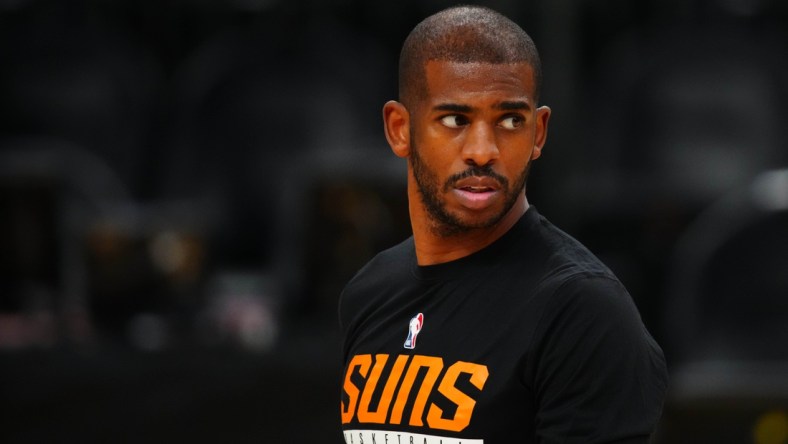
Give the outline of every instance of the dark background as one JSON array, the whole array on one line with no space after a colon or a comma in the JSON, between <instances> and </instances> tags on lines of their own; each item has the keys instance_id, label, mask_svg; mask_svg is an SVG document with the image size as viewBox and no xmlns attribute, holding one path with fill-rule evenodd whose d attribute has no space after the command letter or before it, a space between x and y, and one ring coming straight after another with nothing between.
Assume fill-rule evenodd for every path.
<instances>
[{"instance_id":1,"label":"dark background","mask_svg":"<svg viewBox=\"0 0 788 444\"><path fill-rule=\"evenodd\" d=\"M403 162L391 154L382 135L381 106L396 95L396 63L401 42L418 21L453 2L405 0L394 2L293 0L69 1L1 0L0 5L0 442L339 442L340 345L335 307L342 285L372 254L409 236ZM627 285L650 331L667 352L672 377L671 390L657 438L659 442L788 443L788 180L783 169L788 165L788 3L778 0L612 0L502 1L482 2L508 15L530 33L542 53L545 83L542 101L553 109L548 143L528 185L529 202L601 257Z\"/></svg>"}]
</instances>

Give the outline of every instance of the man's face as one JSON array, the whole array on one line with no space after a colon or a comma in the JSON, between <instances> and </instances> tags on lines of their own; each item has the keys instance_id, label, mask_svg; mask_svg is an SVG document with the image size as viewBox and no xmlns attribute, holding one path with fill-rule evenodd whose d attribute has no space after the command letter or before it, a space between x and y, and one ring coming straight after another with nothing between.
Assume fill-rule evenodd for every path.
<instances>
[{"instance_id":1,"label":"man's face","mask_svg":"<svg viewBox=\"0 0 788 444\"><path fill-rule=\"evenodd\" d=\"M517 200L524 197L524 188L531 161L539 156L550 110L536 108L532 69L525 63L511 64L465 63L431 61L426 65L427 97L417 102L411 111L410 135L410 165L426 212L438 234L451 235L475 229L493 227L509 214Z\"/></svg>"}]
</instances>

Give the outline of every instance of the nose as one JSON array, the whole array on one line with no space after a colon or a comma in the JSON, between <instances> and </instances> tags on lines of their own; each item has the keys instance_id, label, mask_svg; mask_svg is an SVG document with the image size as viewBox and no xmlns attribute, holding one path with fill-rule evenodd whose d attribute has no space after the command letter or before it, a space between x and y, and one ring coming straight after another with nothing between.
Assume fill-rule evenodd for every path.
<instances>
[{"instance_id":1,"label":"nose","mask_svg":"<svg viewBox=\"0 0 788 444\"><path fill-rule=\"evenodd\" d=\"M470 126L468 135L464 142L462 154L464 162L469 165L484 166L494 163L499 157L499 152L495 138L494 130L487 125L478 122Z\"/></svg>"}]
</instances>

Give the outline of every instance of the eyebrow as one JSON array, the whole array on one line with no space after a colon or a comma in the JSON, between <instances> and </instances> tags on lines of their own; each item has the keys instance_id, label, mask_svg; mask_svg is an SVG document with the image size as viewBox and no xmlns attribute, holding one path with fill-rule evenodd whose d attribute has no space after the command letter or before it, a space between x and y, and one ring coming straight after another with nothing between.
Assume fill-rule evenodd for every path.
<instances>
[{"instance_id":1,"label":"eyebrow","mask_svg":"<svg viewBox=\"0 0 788 444\"><path fill-rule=\"evenodd\" d=\"M438 111L445 111L461 113L468 113L472 112L474 108L468 105L452 103L442 103L433 107L433 110ZM503 111L520 110L528 110L532 108L527 101L504 101L495 105L495 108Z\"/></svg>"},{"instance_id":2,"label":"eyebrow","mask_svg":"<svg viewBox=\"0 0 788 444\"><path fill-rule=\"evenodd\" d=\"M471 106L467 105L451 103L442 103L444 104L439 104L432 108L436 111L446 111L462 113L470 113L473 109Z\"/></svg>"},{"instance_id":3,"label":"eyebrow","mask_svg":"<svg viewBox=\"0 0 788 444\"><path fill-rule=\"evenodd\" d=\"M496 105L495 108L502 110L529 110L531 107L529 103L525 101L505 101Z\"/></svg>"}]
</instances>

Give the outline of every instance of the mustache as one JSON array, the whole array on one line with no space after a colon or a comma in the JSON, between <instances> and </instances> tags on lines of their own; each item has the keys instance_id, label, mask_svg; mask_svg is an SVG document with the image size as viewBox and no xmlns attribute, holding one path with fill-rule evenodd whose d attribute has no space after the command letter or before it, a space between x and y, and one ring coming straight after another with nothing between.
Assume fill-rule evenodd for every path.
<instances>
[{"instance_id":1,"label":"mustache","mask_svg":"<svg viewBox=\"0 0 788 444\"><path fill-rule=\"evenodd\" d=\"M444 185L444 191L452 188L456 182L469 177L489 177L497 181L502 188L508 188L509 182L507 178L493 171L491 164L484 166L472 166L461 172L451 175L446 181Z\"/></svg>"}]
</instances>

